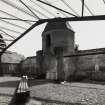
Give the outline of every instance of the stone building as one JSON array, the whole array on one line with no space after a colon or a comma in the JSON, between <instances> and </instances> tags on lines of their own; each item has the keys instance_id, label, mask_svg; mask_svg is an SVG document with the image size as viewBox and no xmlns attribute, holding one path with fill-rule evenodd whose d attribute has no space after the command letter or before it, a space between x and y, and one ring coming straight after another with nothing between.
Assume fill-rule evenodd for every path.
<instances>
[{"instance_id":1,"label":"stone building","mask_svg":"<svg viewBox=\"0 0 105 105\"><path fill-rule=\"evenodd\" d=\"M1 56L1 65L0 74L3 75L18 75L19 72L17 71L20 70L19 64L21 64L19 63L25 59L25 57L24 56L15 52L7 51Z\"/></svg>"},{"instance_id":2,"label":"stone building","mask_svg":"<svg viewBox=\"0 0 105 105\"><path fill-rule=\"evenodd\" d=\"M48 68L45 68L46 72L46 78L49 79L57 79L64 80L64 76L61 75L64 75L64 68L65 70L64 66L63 62L64 62L63 56L64 56L75 53L74 48L75 47L74 40L74 32L71 27L66 21L66 23L64 22L50 22L52 23L48 23L44 30L42 34L42 47L43 55L44 59L43 60L44 66Z\"/></svg>"},{"instance_id":3,"label":"stone building","mask_svg":"<svg viewBox=\"0 0 105 105\"><path fill-rule=\"evenodd\" d=\"M38 51L36 55L36 61L35 66L37 66L37 70L39 70L42 74L42 72L46 74L46 79L59 80L70 80L71 77L75 77L75 76L79 77L80 75L85 77L90 76L96 72L98 72L98 74L105 75L105 56L104 51L105 53L105 48L96 49L86 50L78 50L78 49L75 44L75 33L71 27L68 22L52 22L47 24L42 34L42 50Z\"/></svg>"}]
</instances>

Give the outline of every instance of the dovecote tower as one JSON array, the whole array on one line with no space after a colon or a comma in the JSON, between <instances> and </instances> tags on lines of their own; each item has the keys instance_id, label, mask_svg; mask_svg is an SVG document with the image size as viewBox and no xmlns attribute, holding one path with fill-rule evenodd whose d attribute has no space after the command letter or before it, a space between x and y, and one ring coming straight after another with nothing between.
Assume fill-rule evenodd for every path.
<instances>
[{"instance_id":1,"label":"dovecote tower","mask_svg":"<svg viewBox=\"0 0 105 105\"><path fill-rule=\"evenodd\" d=\"M60 52L64 55L68 55L74 53L74 32L70 25L68 24L70 23L63 21L65 22L51 22L47 24L43 32L42 37L42 49L44 53L44 54L49 53L56 55L60 53Z\"/></svg>"}]
</instances>

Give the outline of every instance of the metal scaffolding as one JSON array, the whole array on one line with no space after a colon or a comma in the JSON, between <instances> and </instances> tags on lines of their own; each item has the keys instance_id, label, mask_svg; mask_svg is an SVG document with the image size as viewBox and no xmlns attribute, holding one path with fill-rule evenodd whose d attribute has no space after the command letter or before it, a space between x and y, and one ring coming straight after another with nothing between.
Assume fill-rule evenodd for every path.
<instances>
[{"instance_id":1,"label":"metal scaffolding","mask_svg":"<svg viewBox=\"0 0 105 105\"><path fill-rule=\"evenodd\" d=\"M1 49L1 45L0 48L0 56L10 47L15 43L29 32L34 28L39 25L47 22L62 21L90 21L105 20L105 15L103 12L101 15L94 13L89 5L89 3L84 0L76 0L73 6L71 3L74 0L68 1L70 0L57 0L53 2L52 2L49 0L28 0L30 1L22 0L1 0L0 2L3 6L1 7L0 8L0 22L4 23L2 24L0 24L0 34L2 35L5 42L6 44L7 40L9 44ZM80 5L81 3L81 8L82 9L78 8L82 11L78 12L76 8L75 8L77 4ZM11 12L7 9L1 8L4 6L10 8L12 12ZM105 4L105 1L103 0L102 1L100 0L100 4ZM7 34L9 39L5 38L5 34L6 36ZM86 14L86 10L87 11L89 15L84 15ZM62 7L63 4L65 8ZM13 29L12 27L11 29L11 26L15 28ZM9 25L10 27L8 27ZM91 4L91 1L90 2Z\"/></svg>"}]
</instances>

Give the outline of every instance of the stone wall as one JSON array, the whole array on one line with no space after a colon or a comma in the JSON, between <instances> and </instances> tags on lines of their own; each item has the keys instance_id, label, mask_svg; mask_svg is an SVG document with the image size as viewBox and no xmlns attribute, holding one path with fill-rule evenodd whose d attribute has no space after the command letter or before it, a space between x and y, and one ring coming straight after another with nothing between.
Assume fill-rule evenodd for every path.
<instances>
[{"instance_id":1,"label":"stone wall","mask_svg":"<svg viewBox=\"0 0 105 105\"><path fill-rule=\"evenodd\" d=\"M62 79L64 80L68 80L72 77L76 76L80 77L78 76L88 77L92 76L92 73L96 73L101 75L100 76L105 73L105 54L102 54L100 53L105 51L105 50L103 47L102 49L98 49L86 50L81 50L75 53L77 55L82 55L80 56L71 56L71 55L67 57L62 57L58 59L57 58L53 56L48 56L48 55L43 59L46 61L42 62L46 64L45 65L47 72L48 73L54 78L54 72L58 72L56 73L58 74L55 74L56 75L58 76L54 79L59 78L61 78L62 81ZM97 76L97 78L101 78L99 77ZM51 79L50 76L49 79ZM98 54L93 54L96 53Z\"/></svg>"},{"instance_id":2,"label":"stone wall","mask_svg":"<svg viewBox=\"0 0 105 105\"><path fill-rule=\"evenodd\" d=\"M29 76L34 75L38 73L38 69L37 71L38 67L36 59L36 56L31 56L33 57L28 57L24 60L22 61L20 67L21 65L21 72L20 70L21 74L22 74L31 75Z\"/></svg>"},{"instance_id":3,"label":"stone wall","mask_svg":"<svg viewBox=\"0 0 105 105\"><path fill-rule=\"evenodd\" d=\"M104 70L105 68L105 53L104 55L105 49L96 49L92 50L88 50L84 51L86 50L78 52L79 55L80 53L83 54L95 53L93 52L98 53L98 54L85 55L76 57L77 68L82 71L90 70L93 71L95 70L95 65L98 64L99 65L99 69L102 70ZM103 52L103 54L100 53Z\"/></svg>"},{"instance_id":4,"label":"stone wall","mask_svg":"<svg viewBox=\"0 0 105 105\"><path fill-rule=\"evenodd\" d=\"M7 74L12 75L18 75L20 69L20 65L19 65L21 61L25 59L26 58L22 55L15 52L7 51L1 56L1 64L2 62L0 72L1 75L9 75Z\"/></svg>"},{"instance_id":5,"label":"stone wall","mask_svg":"<svg viewBox=\"0 0 105 105\"><path fill-rule=\"evenodd\" d=\"M68 57L64 57L64 60L66 75L65 74L66 78L70 78L70 76L75 76L73 75L81 76L79 75L84 76L88 76L86 77L92 76L93 73L97 73L97 74L101 73L100 75L101 77L103 73L104 76L105 72L105 54L101 54L100 52L104 52L105 50L105 49L93 49L95 50L91 50L77 51L79 52L75 54L79 54L77 55L81 54L81 56L76 56L70 57L72 56ZM99 54L94 54L94 53L98 53ZM90 55L85 55L85 54L89 54ZM97 76L97 78L101 78L99 77Z\"/></svg>"},{"instance_id":6,"label":"stone wall","mask_svg":"<svg viewBox=\"0 0 105 105\"><path fill-rule=\"evenodd\" d=\"M57 61L55 56L51 55L46 55L44 56L43 65L43 69L46 74L46 78L48 79L52 79L53 80L57 78Z\"/></svg>"},{"instance_id":7,"label":"stone wall","mask_svg":"<svg viewBox=\"0 0 105 105\"><path fill-rule=\"evenodd\" d=\"M79 56L70 56L72 55L65 57L58 57L51 54L49 54L43 55L42 52L40 56L40 54L36 54L39 56L34 57L30 57L25 60L23 64L23 65L27 65L26 66L31 68L32 67L33 67L33 71L32 72L36 71L42 73L46 74L46 78L49 79L58 79L60 78L62 80L70 80L72 76L73 77L77 76L77 77L81 76L85 76L87 77L93 75L91 74L97 72L99 76L100 75L101 76L105 74L105 53L104 55L105 49L103 48L99 49L85 50L80 50L74 53L77 55L81 55ZM31 69L27 69L28 72ZM101 78L97 76L96 76L96 78ZM103 52L103 54L100 53ZM93 54L96 53L98 54ZM100 73L101 71L101 75ZM28 63L25 63L26 62Z\"/></svg>"}]
</instances>

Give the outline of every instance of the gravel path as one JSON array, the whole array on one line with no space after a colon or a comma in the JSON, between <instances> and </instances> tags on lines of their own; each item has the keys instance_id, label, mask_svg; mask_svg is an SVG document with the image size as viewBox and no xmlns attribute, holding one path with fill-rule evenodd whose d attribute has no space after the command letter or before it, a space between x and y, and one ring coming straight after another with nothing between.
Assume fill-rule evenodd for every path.
<instances>
[{"instance_id":1,"label":"gravel path","mask_svg":"<svg viewBox=\"0 0 105 105\"><path fill-rule=\"evenodd\" d=\"M49 83L45 84L33 86L30 88L31 92L31 97L39 97L46 100L53 100L62 102L71 103L79 103L87 105L105 105L105 86L103 85L92 84L84 83L67 83L63 85L64 84L58 84Z\"/></svg>"}]
</instances>

